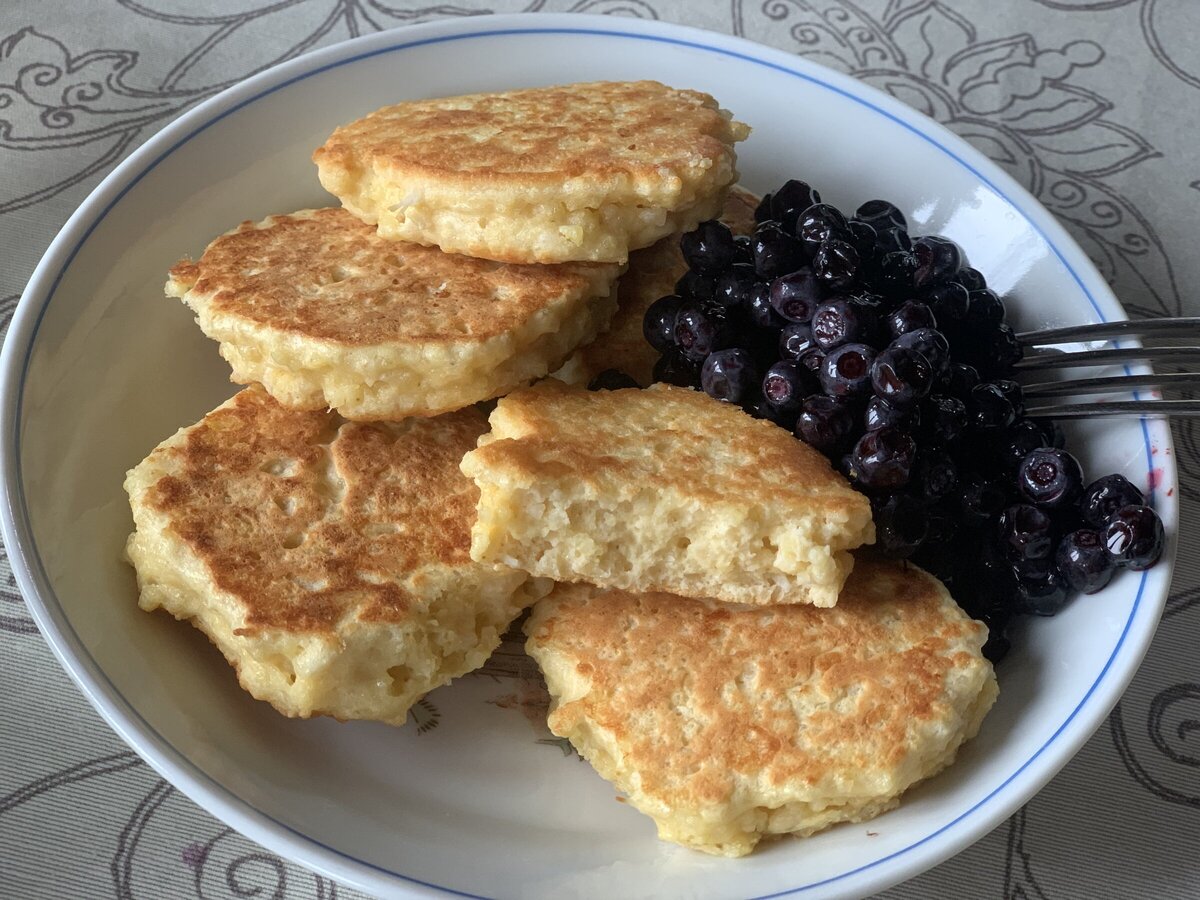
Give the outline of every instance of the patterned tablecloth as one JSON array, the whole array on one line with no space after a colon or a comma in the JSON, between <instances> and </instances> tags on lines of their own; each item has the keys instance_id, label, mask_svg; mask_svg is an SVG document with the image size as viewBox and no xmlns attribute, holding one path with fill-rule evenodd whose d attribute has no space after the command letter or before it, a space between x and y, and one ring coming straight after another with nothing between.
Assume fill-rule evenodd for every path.
<instances>
[{"instance_id":1,"label":"patterned tablecloth","mask_svg":"<svg viewBox=\"0 0 1200 900\"><path fill-rule=\"evenodd\" d=\"M1200 1L1175 0L465 0L423 7L400 0L2 0L0 14L0 325L5 327L37 259L73 209L116 163L172 118L230 84L286 58L362 33L440 17L527 10L596 12L668 19L753 38L863 78L948 125L1026 184L1087 250L1135 317L1200 313L1200 300L1187 289L1200 281L1199 155L1194 126L1200 108ZM59 669L22 604L5 561L0 561L0 890L2 898L351 897L356 894L267 853L198 809L123 746ZM1191 552L1200 549L1200 434L1185 422L1176 429L1184 504L1179 564L1165 619L1138 676L1108 721L1063 772L1013 818L959 856L884 895L897 898L1200 898L1200 568Z\"/></svg>"}]
</instances>

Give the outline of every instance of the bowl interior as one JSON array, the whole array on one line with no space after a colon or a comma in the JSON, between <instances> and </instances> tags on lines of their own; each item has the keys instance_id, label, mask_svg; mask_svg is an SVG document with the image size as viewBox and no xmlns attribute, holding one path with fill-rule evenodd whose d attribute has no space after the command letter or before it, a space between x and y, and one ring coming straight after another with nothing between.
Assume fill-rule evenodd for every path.
<instances>
[{"instance_id":1,"label":"bowl interior","mask_svg":"<svg viewBox=\"0 0 1200 900\"><path fill-rule=\"evenodd\" d=\"M19 483L34 538L20 549L51 587L35 600L56 644L109 705L119 730L195 797L272 846L377 892L420 882L475 894L655 896L662 893L765 894L827 883L815 892L879 886L931 863L995 824L1069 755L1073 730L1096 718L1077 712L1122 687L1127 655L1150 633L1168 573L1121 574L1108 589L1052 619L1024 623L1000 672L1001 699L954 767L910 793L900 808L867 825L844 825L806 841L776 842L741 862L713 859L657 842L651 821L617 801L611 788L522 711L527 665L516 657L431 694L417 719L433 727L286 720L242 693L220 655L188 626L137 610L133 574L121 556L132 523L121 484L126 471L177 428L193 422L233 392L224 363L179 302L163 298L165 271L181 255L198 255L210 238L245 219L335 202L321 191L309 155L335 125L397 99L596 79L653 78L710 92L755 130L739 153L743 184L761 193L791 175L806 178L843 209L877 196L891 199L909 214L914 231L948 234L1004 295L1020 328L1111 317L1119 311L1075 248L1052 247L1021 196L1007 196L981 179L956 142L922 133L862 88L772 51L741 56L747 45L689 34L691 44L663 42L663 27L643 34L525 33L463 35L485 29L460 25L427 32L452 39L408 46L408 35L381 35L326 53L191 119L154 153L141 155L88 211L35 282L28 305L52 293L34 333L30 313L13 353L20 356ZM1173 485L1167 433L1129 421L1072 429L1071 441L1089 472L1121 471L1145 488L1151 467Z\"/></svg>"}]
</instances>

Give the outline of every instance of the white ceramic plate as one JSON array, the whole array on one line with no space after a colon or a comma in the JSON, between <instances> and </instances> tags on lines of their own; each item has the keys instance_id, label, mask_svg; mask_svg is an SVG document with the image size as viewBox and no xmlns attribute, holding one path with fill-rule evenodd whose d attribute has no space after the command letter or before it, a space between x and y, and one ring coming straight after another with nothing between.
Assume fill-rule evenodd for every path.
<instances>
[{"instance_id":1,"label":"white ceramic plate","mask_svg":"<svg viewBox=\"0 0 1200 900\"><path fill-rule=\"evenodd\" d=\"M844 209L876 196L892 199L908 213L915 232L941 232L955 239L1008 300L1019 326L1121 318L1121 308L1079 248L1031 197L968 145L901 104L846 78L784 53L725 36L637 20L539 15L440 22L362 38L306 56L255 77L186 114L146 144L100 185L55 240L27 287L3 351L3 535L21 587L52 649L114 729L174 785L249 837L344 882L385 896L447 892L491 896L848 896L876 891L937 863L993 829L1064 764L1099 724L1128 682L1155 630L1170 580L1170 559L1145 574L1123 573L1101 594L1076 602L1057 618L1025 623L1000 671L1001 699L954 768L910 793L900 808L868 824L841 826L806 841L782 840L739 862L712 858L657 842L650 820L615 800L612 789L522 712L527 661L501 655L488 671L432 693L407 727L287 720L241 693L220 656L190 628L137 611L133 575L120 556L131 522L121 486L124 472L161 440L232 394L225 365L180 304L161 296L167 266L240 220L327 202L308 157L335 125L399 99L585 80L650 78L710 92L756 130L739 152L744 184L761 192L792 176L803 176ZM1177 522L1170 437L1164 424L1123 421L1073 431L1072 440L1090 472L1121 471L1145 487L1154 469L1155 501L1171 534Z\"/></svg>"}]
</instances>

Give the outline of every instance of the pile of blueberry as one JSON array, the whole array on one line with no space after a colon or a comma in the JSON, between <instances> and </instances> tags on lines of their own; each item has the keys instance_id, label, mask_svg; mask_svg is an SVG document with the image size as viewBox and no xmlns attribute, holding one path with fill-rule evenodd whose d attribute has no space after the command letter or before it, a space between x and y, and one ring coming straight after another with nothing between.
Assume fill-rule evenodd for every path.
<instances>
[{"instance_id":1,"label":"pile of blueberry","mask_svg":"<svg viewBox=\"0 0 1200 900\"><path fill-rule=\"evenodd\" d=\"M1137 489L1118 474L1085 485L1080 465L1063 447L1062 433L1053 422L1024 417L1021 387L1010 377L1022 351L1000 299L953 241L937 236L910 237L904 215L886 200L871 200L847 217L803 181L792 180L761 200L753 236L735 236L721 222L707 221L680 239L689 272L645 313L644 335L660 354L654 380L694 387L786 428L828 456L853 485L871 498L880 549L893 557L910 558L945 581L964 609L991 628L985 654L996 661L1009 649L1006 628L1016 614L1052 615L1062 608L1072 591L1091 593L1104 587L1117 567L1147 568L1163 550L1163 525Z\"/></svg>"}]
</instances>

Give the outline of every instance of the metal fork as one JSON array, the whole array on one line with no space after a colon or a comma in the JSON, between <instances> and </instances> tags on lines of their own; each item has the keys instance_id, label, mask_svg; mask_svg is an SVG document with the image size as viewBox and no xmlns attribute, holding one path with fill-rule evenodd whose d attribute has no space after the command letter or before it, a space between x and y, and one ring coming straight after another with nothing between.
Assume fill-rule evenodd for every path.
<instances>
[{"instance_id":1,"label":"metal fork","mask_svg":"<svg viewBox=\"0 0 1200 900\"><path fill-rule=\"evenodd\" d=\"M1120 415L1155 416L1200 416L1200 400L1169 400L1160 398L1127 400L1106 399L1083 403L1061 403L1058 398L1066 396L1121 393L1138 389L1173 390L1200 388L1200 373L1156 373L1111 375L1036 382L1024 376L1056 369L1160 361L1171 363L1200 363L1200 346L1111 347L1070 351L1052 349L1056 344L1112 340L1132 336L1153 336L1192 340L1200 337L1200 317L1183 317L1091 324L1020 333L1016 336L1026 354L1016 365L1020 377L1028 415L1051 418L1083 418Z\"/></svg>"}]
</instances>

